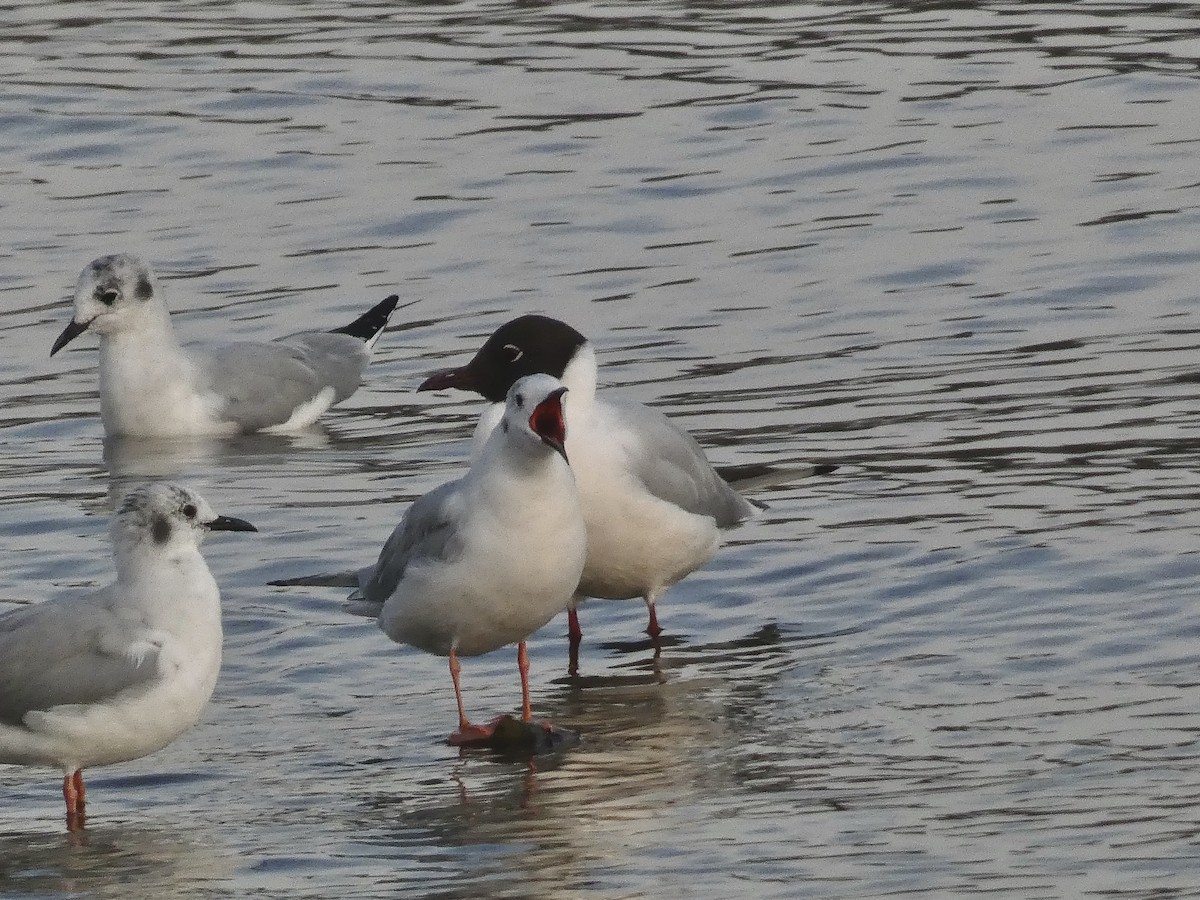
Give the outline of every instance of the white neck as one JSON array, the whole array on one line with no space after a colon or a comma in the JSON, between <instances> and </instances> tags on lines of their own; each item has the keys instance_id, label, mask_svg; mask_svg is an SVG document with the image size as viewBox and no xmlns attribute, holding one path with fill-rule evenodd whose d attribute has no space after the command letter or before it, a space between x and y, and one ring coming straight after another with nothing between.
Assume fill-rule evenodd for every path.
<instances>
[{"instance_id":1,"label":"white neck","mask_svg":"<svg viewBox=\"0 0 1200 900\"><path fill-rule=\"evenodd\" d=\"M137 329L100 335L100 387L101 415L107 433L145 436L186 433L196 430L196 424L211 419L211 414L195 391L195 378L192 364L176 340L164 307L160 315L157 310L146 310L147 317L139 322Z\"/></svg>"},{"instance_id":2,"label":"white neck","mask_svg":"<svg viewBox=\"0 0 1200 900\"><path fill-rule=\"evenodd\" d=\"M193 627L220 628L220 608L218 587L196 545L180 542L166 549L142 545L124 548L115 557L119 581L128 599L138 602L150 617L157 620L152 627L163 627L176 634Z\"/></svg>"},{"instance_id":3,"label":"white neck","mask_svg":"<svg viewBox=\"0 0 1200 900\"><path fill-rule=\"evenodd\" d=\"M578 349L564 370L561 381L568 389L567 409L590 407L594 400L597 385L598 369L595 354L590 343L585 342Z\"/></svg>"}]
</instances>

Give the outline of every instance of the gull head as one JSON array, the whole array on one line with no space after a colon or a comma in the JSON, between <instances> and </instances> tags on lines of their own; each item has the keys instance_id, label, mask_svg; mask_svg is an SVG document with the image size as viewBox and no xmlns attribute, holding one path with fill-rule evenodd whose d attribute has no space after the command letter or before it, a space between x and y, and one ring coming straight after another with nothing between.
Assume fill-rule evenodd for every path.
<instances>
[{"instance_id":1,"label":"gull head","mask_svg":"<svg viewBox=\"0 0 1200 900\"><path fill-rule=\"evenodd\" d=\"M196 548L209 531L257 531L255 527L245 520L216 514L201 496L187 487L167 482L154 482L138 486L125 495L118 508L112 524L114 546L127 549L139 547L164 551L179 547Z\"/></svg>"},{"instance_id":2,"label":"gull head","mask_svg":"<svg viewBox=\"0 0 1200 900\"><path fill-rule=\"evenodd\" d=\"M452 388L475 391L494 403L503 401L516 381L525 376L540 373L560 379L580 348L587 343L586 338L570 326L558 320L543 315L525 315L504 324L493 333L466 366L435 373L418 386L418 391Z\"/></svg>"},{"instance_id":3,"label":"gull head","mask_svg":"<svg viewBox=\"0 0 1200 900\"><path fill-rule=\"evenodd\" d=\"M566 424L563 403L567 390L557 378L542 374L527 375L516 381L508 391L505 410L499 426L504 433L525 436L530 446L545 446L567 459L565 446L566 434Z\"/></svg>"},{"instance_id":4,"label":"gull head","mask_svg":"<svg viewBox=\"0 0 1200 900\"><path fill-rule=\"evenodd\" d=\"M138 257L128 254L117 254L98 258L85 267L79 276L74 297L74 317L55 342L51 350L51 357L86 330L101 334L110 334L135 327L146 318L147 311L161 305L154 276L149 267Z\"/></svg>"}]
</instances>

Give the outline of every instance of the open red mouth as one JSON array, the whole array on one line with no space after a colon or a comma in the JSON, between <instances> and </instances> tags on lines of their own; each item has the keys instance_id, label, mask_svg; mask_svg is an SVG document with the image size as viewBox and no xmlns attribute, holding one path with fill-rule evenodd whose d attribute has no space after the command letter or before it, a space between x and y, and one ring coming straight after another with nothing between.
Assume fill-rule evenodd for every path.
<instances>
[{"instance_id":1,"label":"open red mouth","mask_svg":"<svg viewBox=\"0 0 1200 900\"><path fill-rule=\"evenodd\" d=\"M566 391L565 387L556 390L549 395L534 408L529 420L530 428L546 443L562 455L566 459L565 443L566 433L566 426L562 403L562 397Z\"/></svg>"}]
</instances>

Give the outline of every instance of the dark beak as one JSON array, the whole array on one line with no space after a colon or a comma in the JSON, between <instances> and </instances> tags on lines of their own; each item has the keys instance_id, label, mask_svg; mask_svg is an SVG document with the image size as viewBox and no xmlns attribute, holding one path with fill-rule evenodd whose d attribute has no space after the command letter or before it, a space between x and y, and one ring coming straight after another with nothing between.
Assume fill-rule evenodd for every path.
<instances>
[{"instance_id":1,"label":"dark beak","mask_svg":"<svg viewBox=\"0 0 1200 900\"><path fill-rule=\"evenodd\" d=\"M567 387L560 387L551 393L534 408L529 420L530 427L541 439L546 444L560 454L565 461L569 462L565 448L566 426L562 405L562 397L567 391Z\"/></svg>"},{"instance_id":2,"label":"dark beak","mask_svg":"<svg viewBox=\"0 0 1200 900\"><path fill-rule=\"evenodd\" d=\"M238 518L221 515L208 523L206 527L212 531L256 532L259 530L247 521Z\"/></svg>"},{"instance_id":3,"label":"dark beak","mask_svg":"<svg viewBox=\"0 0 1200 900\"><path fill-rule=\"evenodd\" d=\"M474 373L468 365L454 369L450 369L435 373L422 382L418 387L417 391L438 390L453 388L479 392L478 381Z\"/></svg>"},{"instance_id":4,"label":"dark beak","mask_svg":"<svg viewBox=\"0 0 1200 900\"><path fill-rule=\"evenodd\" d=\"M91 323L90 321L82 323L72 320L62 332L54 343L50 352L50 356L54 355L60 350L74 339L87 330Z\"/></svg>"}]
</instances>

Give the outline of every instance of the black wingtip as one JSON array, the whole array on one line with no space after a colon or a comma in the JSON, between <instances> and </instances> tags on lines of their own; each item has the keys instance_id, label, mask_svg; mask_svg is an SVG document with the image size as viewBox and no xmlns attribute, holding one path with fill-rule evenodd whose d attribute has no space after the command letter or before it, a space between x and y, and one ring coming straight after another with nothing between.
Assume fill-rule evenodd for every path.
<instances>
[{"instance_id":1,"label":"black wingtip","mask_svg":"<svg viewBox=\"0 0 1200 900\"><path fill-rule=\"evenodd\" d=\"M813 475L818 476L822 476L831 474L841 468L836 464L829 464L818 464L814 466Z\"/></svg>"},{"instance_id":2,"label":"black wingtip","mask_svg":"<svg viewBox=\"0 0 1200 900\"><path fill-rule=\"evenodd\" d=\"M390 295L351 323L341 328L333 329L331 333L347 334L365 341L370 341L386 326L390 317L398 305L399 299L398 295Z\"/></svg>"}]
</instances>

